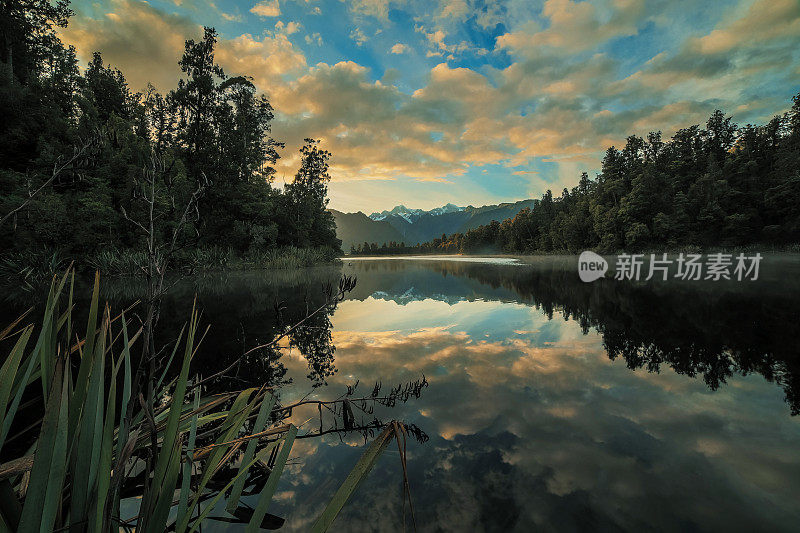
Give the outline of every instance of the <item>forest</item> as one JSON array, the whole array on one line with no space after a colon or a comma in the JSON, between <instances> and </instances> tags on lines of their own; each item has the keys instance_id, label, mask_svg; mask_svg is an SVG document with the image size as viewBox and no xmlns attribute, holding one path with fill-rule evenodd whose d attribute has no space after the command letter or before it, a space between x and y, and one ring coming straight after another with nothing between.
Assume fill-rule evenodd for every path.
<instances>
[{"instance_id":1,"label":"forest","mask_svg":"<svg viewBox=\"0 0 800 533\"><path fill-rule=\"evenodd\" d=\"M611 146L605 153L600 174L593 180L584 172L577 186L563 190L559 198L549 190L529 208L524 209L514 217L412 246L401 243L366 243L351 248L350 254L459 253L573 253L589 249L605 252L691 247L731 247L761 244L776 247L786 247L800 242L800 97L798 93L790 110L764 124L739 126L721 111L714 111L703 129L698 124L680 130L669 140L663 140L660 132L651 133L645 138L631 135L621 150Z\"/></svg>"},{"instance_id":2,"label":"forest","mask_svg":"<svg viewBox=\"0 0 800 533\"><path fill-rule=\"evenodd\" d=\"M310 138L301 149L301 164L293 181L281 189L272 185L282 143L269 136L275 113L266 96L259 94L249 77L227 75L214 59L216 31L207 27L201 40L187 40L183 55L175 61L183 76L178 85L162 93L150 84L143 92L133 92L121 71L106 63L97 51L82 72L74 48L59 41L57 28L66 26L72 13L67 2L36 1L29 3L12 2L4 12L1 30L6 37L0 44L0 246L5 265L72 259L84 260L92 266L109 266L142 249L149 234L161 242L174 241L175 259L190 262L235 257L273 257L291 251L314 250L313 258L332 260L341 252L332 215L327 210L328 164L331 154Z\"/></svg>"},{"instance_id":3,"label":"forest","mask_svg":"<svg viewBox=\"0 0 800 533\"><path fill-rule=\"evenodd\" d=\"M0 464L0 531L190 532L213 520L242 525L248 532L281 527L285 519L267 512L295 440L336 433L377 437L364 461L374 461L393 439L424 438L422 431L398 421L382 422L372 414L375 405L391 406L419 396L424 381L383 391L377 383L368 397L356 398L354 385L335 401L312 400L330 414L315 433L299 432L289 416L307 400L288 404L280 399L282 339L308 355L308 378L316 389L334 372L329 316L356 284L351 277L326 282L317 296L257 307L262 314L275 315L266 339L239 355L218 348L208 356L215 363L232 358L233 364L204 373L198 350L210 327L200 330L202 314L195 291L189 317L173 336L168 323L182 308L172 292L178 282L165 276L184 267L223 266L233 259L248 265L279 258L286 267L309 261L334 260L341 252L332 215L327 211L330 153L309 137L300 150L300 166L292 182L281 188L271 186L282 144L269 136L275 111L247 76L228 76L215 62L216 30L206 27L201 41L188 40L178 65L184 77L166 94L149 85L143 93L132 92L120 70L106 64L97 52L82 72L75 50L59 41L57 28L66 26L72 13L66 0L13 1L0 4L0 273L7 312L16 313L15 282L28 291L26 304L40 297L41 321L30 322L31 306L0 328ZM100 272L144 274L144 280L130 277L134 300L119 314L101 301ZM344 484L313 522L312 531L326 532L353 492ZM82 299L82 271L97 268L88 301ZM233 374L249 367L255 382L245 389ZM369 472L361 467L346 478L358 484ZM72 326L80 315L88 321L85 333ZM209 516L222 500L225 516ZM104 283L103 297L114 296L113 286Z\"/></svg>"}]
</instances>

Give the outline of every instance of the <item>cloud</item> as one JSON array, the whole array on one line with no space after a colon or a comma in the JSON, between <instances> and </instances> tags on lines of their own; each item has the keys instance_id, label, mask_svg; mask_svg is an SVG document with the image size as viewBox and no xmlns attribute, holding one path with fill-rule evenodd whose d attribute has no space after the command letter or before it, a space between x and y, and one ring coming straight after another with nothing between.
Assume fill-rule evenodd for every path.
<instances>
[{"instance_id":1,"label":"cloud","mask_svg":"<svg viewBox=\"0 0 800 533\"><path fill-rule=\"evenodd\" d=\"M632 99L655 93L668 102L677 100L701 102L713 97L716 106L731 110L743 103L748 103L744 119L750 121L766 120L776 110L775 101L759 90L758 98L751 92L769 78L773 86L797 84L797 73L786 69L787 64L796 64L800 58L800 4L793 0L779 0L772 2L757 0L746 11L723 18L714 29L705 35L688 37L673 53L665 51L659 53L644 64L641 69L608 86L610 92Z\"/></svg>"},{"instance_id":2,"label":"cloud","mask_svg":"<svg viewBox=\"0 0 800 533\"><path fill-rule=\"evenodd\" d=\"M456 184L452 181L448 179L439 177L430 177L426 178L418 178L414 181L423 182L444 183L453 185Z\"/></svg>"},{"instance_id":3,"label":"cloud","mask_svg":"<svg viewBox=\"0 0 800 533\"><path fill-rule=\"evenodd\" d=\"M337 375L330 380L329 391L344 390L358 378L365 384L416 379L424 373L430 383L420 398L375 415L381 418L406 420L420 426L432 439L424 445L409 444L409 477L415 489L415 511L430 524L445 523L455 531L480 531L496 529L501 519L506 530L527 530L537 524L556 524L563 529L635 529L644 524L687 523L732 529L795 524L793 497L800 488L800 464L791 438L764 441L763 427L786 432L795 426L784 410L774 410L781 402L774 385L757 376L732 376L729 385L711 393L702 380L664 369L658 374L628 370L623 360L609 361L600 335L594 330L583 336L576 320L547 320L545 314L503 290L447 272L448 288L468 299L449 304L422 293L426 299L402 305L390 299L369 298L341 303L334 315ZM307 477L289 476L294 499L284 513L289 528L307 530L303 520L318 515L331 496L318 488L320 479L342 479L363 450L351 448L353 441L333 438L320 443L298 468ZM346 508L339 520L351 531L370 531L377 511L389 531L402 521L397 487L384 481L399 468L394 460L380 463L361 489L365 500ZM398 295L432 283L409 269L391 290ZM498 328L526 329L520 339L483 340L484 332ZM301 377L307 373L305 359L298 357L286 363L290 374ZM316 415L315 406L292 413L300 423ZM769 495L767 506L748 506L741 503L758 500ZM368 284L376 279L368 271L358 277ZM301 396L305 391L302 384L292 391Z\"/></svg>"},{"instance_id":4,"label":"cloud","mask_svg":"<svg viewBox=\"0 0 800 533\"><path fill-rule=\"evenodd\" d=\"M362 46L368 39L360 28L356 27L355 29L350 32L350 38L356 42L357 46Z\"/></svg>"},{"instance_id":5,"label":"cloud","mask_svg":"<svg viewBox=\"0 0 800 533\"><path fill-rule=\"evenodd\" d=\"M302 25L299 23L292 21L285 23L282 21L278 21L275 25L275 30L281 32L285 33L287 35L291 35L298 32Z\"/></svg>"},{"instance_id":6,"label":"cloud","mask_svg":"<svg viewBox=\"0 0 800 533\"><path fill-rule=\"evenodd\" d=\"M393 54L402 54L408 51L409 49L410 48L406 45L401 43L397 43L389 50Z\"/></svg>"},{"instance_id":7,"label":"cloud","mask_svg":"<svg viewBox=\"0 0 800 533\"><path fill-rule=\"evenodd\" d=\"M662 130L666 138L680 127L703 122L715 107L736 112L736 120L757 122L786 107L785 87L797 86L800 74L800 7L795 0L758 1L724 12L708 9L720 18L701 32L687 22L684 33L675 32L668 17L643 0L611 0L601 3L547 0L540 14L526 2L515 0L499 5L456 0L443 0L433 12L415 14L414 35L397 33L388 18L392 9L416 9L409 3L365 0L347 5L353 20L344 32L361 48L369 41L393 54L409 54L420 39L425 53L413 71L386 69L384 64L345 62L310 64L288 36L300 33L302 21L277 21L262 33L220 38L216 57L227 73L252 75L259 90L268 94L276 110L274 137L288 144L278 170L291 177L297 166L297 150L306 136L320 137L333 153L333 181L395 180L407 184L445 180L467 186L476 175L472 167L492 164L491 173L515 176L516 195L523 196L547 187L575 185L582 170L597 169L605 147L623 144L629 134L645 135L649 130ZM140 0L108 0L105 14L88 16L79 12L62 34L66 43L75 44L84 63L95 49L102 52L105 60L122 68L134 89L141 90L149 80L164 92L175 86L181 74L177 65L186 38L200 38L203 29L188 16L168 14ZM474 28L500 21L504 29L492 50L474 38ZM269 0L252 7L257 16L277 16L281 7L277 0ZM313 32L301 38L305 45L323 46L323 32ZM521 170L543 160L556 163L539 169L541 176ZM633 44L608 44L627 36ZM695 16L684 6L683 22ZM233 21L237 15L218 15ZM641 41L645 46L628 52ZM443 136L433 143L432 134Z\"/></svg>"},{"instance_id":8,"label":"cloud","mask_svg":"<svg viewBox=\"0 0 800 533\"><path fill-rule=\"evenodd\" d=\"M279 0L264 0L254 5L249 11L261 17L275 17L280 16L281 12L279 2Z\"/></svg>"},{"instance_id":9,"label":"cloud","mask_svg":"<svg viewBox=\"0 0 800 533\"><path fill-rule=\"evenodd\" d=\"M308 36L307 34L305 37L305 42L308 44L315 44L318 46L322 46L323 44L323 40L320 34L321 33L316 32Z\"/></svg>"},{"instance_id":10,"label":"cloud","mask_svg":"<svg viewBox=\"0 0 800 533\"><path fill-rule=\"evenodd\" d=\"M238 14L233 14L222 12L220 14L223 19L227 21L234 22L242 22L243 20L242 16Z\"/></svg>"},{"instance_id":11,"label":"cloud","mask_svg":"<svg viewBox=\"0 0 800 533\"><path fill-rule=\"evenodd\" d=\"M729 52L744 46L748 47L762 43L787 37L795 41L800 35L800 3L794 0L758 0L752 4L744 15L720 26L705 36L691 40L689 46L704 54L716 54Z\"/></svg>"},{"instance_id":12,"label":"cloud","mask_svg":"<svg viewBox=\"0 0 800 533\"><path fill-rule=\"evenodd\" d=\"M216 53L216 60L225 69L226 73L253 76L256 86L261 90L269 93L273 91L275 87L284 84L283 75L301 73L306 68L306 61L304 55L295 48L285 33L279 33L272 35L265 35L259 38L248 34L243 34L233 39L224 39L219 41Z\"/></svg>"},{"instance_id":13,"label":"cloud","mask_svg":"<svg viewBox=\"0 0 800 533\"><path fill-rule=\"evenodd\" d=\"M546 0L542 14L549 19L549 27L543 30L534 22L529 22L522 30L507 33L497 38L496 45L497 49L505 49L521 55L532 55L538 53L538 48L545 47L564 53L574 53L593 48L599 44L614 38L636 34L639 20L643 12L644 0L615 0L611 2L611 14L606 21L597 6L589 2L575 2L571 0Z\"/></svg>"},{"instance_id":14,"label":"cloud","mask_svg":"<svg viewBox=\"0 0 800 533\"><path fill-rule=\"evenodd\" d=\"M448 35L443 29L437 28L432 31L428 31L424 26L416 25L415 31L424 35L431 49L427 52L426 57L445 56L450 60L454 59L455 55L470 51L478 55L482 55L488 52L485 49L474 46L470 42L463 40L455 44L448 44L444 42Z\"/></svg>"},{"instance_id":15,"label":"cloud","mask_svg":"<svg viewBox=\"0 0 800 533\"><path fill-rule=\"evenodd\" d=\"M351 0L348 4L349 9L356 15L373 17L384 21L388 21L388 12L392 3L399 4L403 4L403 0L398 0L394 2L390 0Z\"/></svg>"},{"instance_id":16,"label":"cloud","mask_svg":"<svg viewBox=\"0 0 800 533\"><path fill-rule=\"evenodd\" d=\"M456 19L462 20L466 18L470 12L470 7L466 0L441 0L441 10L437 18L443 18L452 17Z\"/></svg>"},{"instance_id":17,"label":"cloud","mask_svg":"<svg viewBox=\"0 0 800 533\"><path fill-rule=\"evenodd\" d=\"M149 81L163 91L175 86L181 73L177 63L183 53L185 40L202 36L202 27L182 16L167 14L153 7L147 2L135 0L112 0L108 12L96 19L86 16L75 16L61 33L63 41L75 46L81 59L88 61L95 50L101 52L105 61L121 67L131 87L135 90L142 90Z\"/></svg>"}]
</instances>

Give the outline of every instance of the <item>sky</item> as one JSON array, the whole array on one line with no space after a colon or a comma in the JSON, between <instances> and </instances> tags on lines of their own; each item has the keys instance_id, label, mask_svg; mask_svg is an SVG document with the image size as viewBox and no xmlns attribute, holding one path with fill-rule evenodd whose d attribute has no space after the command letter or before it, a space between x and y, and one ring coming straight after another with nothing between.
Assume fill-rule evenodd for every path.
<instances>
[{"instance_id":1,"label":"sky","mask_svg":"<svg viewBox=\"0 0 800 533\"><path fill-rule=\"evenodd\" d=\"M331 154L330 208L346 211L377 212L399 204L426 210L449 203L477 206L525 199L576 185L583 170L595 176L606 147L624 145L627 135L661 131L666 138L681 128L704 123L714 109L722 109L740 123L761 123L791 107L791 97L800 91L800 0L609 0L595 1L549 0L261 0L72 0L73 16L61 39L75 46L84 65L95 50L124 73L132 89L139 92L150 82L162 93L174 88L181 73L177 65L186 39L202 37L202 26L214 26L220 34L216 59L228 75L251 75L258 90L267 95L275 109L272 137L285 143L274 183L290 182L299 164L298 151L305 137L317 138Z\"/></svg>"}]
</instances>

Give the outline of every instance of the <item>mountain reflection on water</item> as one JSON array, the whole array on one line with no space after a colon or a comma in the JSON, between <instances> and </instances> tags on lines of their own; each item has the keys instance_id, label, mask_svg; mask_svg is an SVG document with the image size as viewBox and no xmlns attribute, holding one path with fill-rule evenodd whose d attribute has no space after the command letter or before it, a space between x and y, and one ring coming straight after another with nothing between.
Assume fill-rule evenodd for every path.
<instances>
[{"instance_id":1,"label":"mountain reflection on water","mask_svg":"<svg viewBox=\"0 0 800 533\"><path fill-rule=\"evenodd\" d=\"M344 274L358 276L357 288L341 303L309 320L283 343L289 350L261 352L243 358L234 378L215 386L239 388L258 383L282 384L281 401L288 403L304 397L332 400L356 383L366 396L376 381L388 386L425 377L430 384L419 398L375 414L384 419L402 419L417 425L431 437L427 444L409 443L408 468L419 531L642 530L796 530L800 519L800 416L800 353L800 257L778 256L764 259L759 282L580 282L574 258L548 258L518 262L389 259L345 261L344 265L291 272L232 273L194 278L178 283L164 302L159 332L163 340L175 337L188 314L195 293L210 331L196 357L195 368L207 376L229 365L252 347L270 341L283 325L292 323L323 303L323 288ZM363 452L363 438L338 435L297 441L270 512L286 518L285 531L306 531ZM403 513L399 456L391 447L334 523L335 531L402 531ZM104 295L117 305L133 301L142 291L136 281L104 283ZM296 409L292 418L306 430L316 422L317 408ZM213 522L205 531L238 531L234 525Z\"/></svg>"},{"instance_id":2,"label":"mountain reflection on water","mask_svg":"<svg viewBox=\"0 0 800 533\"><path fill-rule=\"evenodd\" d=\"M800 304L796 261L765 261L762 280L748 284L687 282L630 284L607 280L586 284L578 280L574 259L554 258L527 265L502 265L426 260L351 261L342 271L359 277L357 288L332 316L337 373L330 381L331 393L356 380L401 382L425 375L431 384L420 399L399 407L390 416L410 420L431 435L430 443L411 446L409 466L418 524L423 531L638 530L796 530L800 513L800 421L797 417L800 364L797 345ZM304 531L362 452L354 440L303 442L299 465L282 481L282 503L275 511L287 517L287 530ZM338 531L401 531L400 464L396 454L387 454L337 521ZM287 366L289 373L303 370L303 359L296 356ZM300 422L314 413L296 413Z\"/></svg>"}]
</instances>

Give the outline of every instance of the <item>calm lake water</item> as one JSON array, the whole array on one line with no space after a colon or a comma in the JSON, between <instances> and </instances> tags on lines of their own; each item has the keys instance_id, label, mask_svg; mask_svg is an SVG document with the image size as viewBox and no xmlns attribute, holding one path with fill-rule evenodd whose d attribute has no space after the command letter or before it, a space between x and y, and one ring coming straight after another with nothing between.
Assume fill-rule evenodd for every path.
<instances>
[{"instance_id":1,"label":"calm lake water","mask_svg":"<svg viewBox=\"0 0 800 533\"><path fill-rule=\"evenodd\" d=\"M757 282L624 282L607 279L585 284L578 279L576 257L514 260L507 258L350 259L339 267L314 268L298 272L234 273L182 281L165 302L161 334L167 339L187 316L195 291L211 329L198 356L197 367L206 375L229 364L247 349L271 339L279 323L290 323L322 302L322 287L344 275L358 276L357 288L329 314L321 313L290 340L286 351L244 358L235 379L218 387L287 382L279 394L284 405L303 398L336 399L358 382L354 397L369 395L377 381L385 388L425 377L429 384L420 397L390 408L377 407L374 415L384 420L399 419L415 424L429 436L427 443L408 442L408 468L419 531L643 530L718 531L797 531L800 520L800 416L800 326L800 256L767 256ZM306 531L363 452L364 437L332 435L297 441L270 513L286 518L284 531ZM400 458L394 442L334 524L335 531L403 531ZM315 407L295 410L291 419L305 432L318 430L319 415ZM112 301L130 301L138 286L116 282L103 289ZM219 522L203 531L239 531L240 527Z\"/></svg>"}]
</instances>

